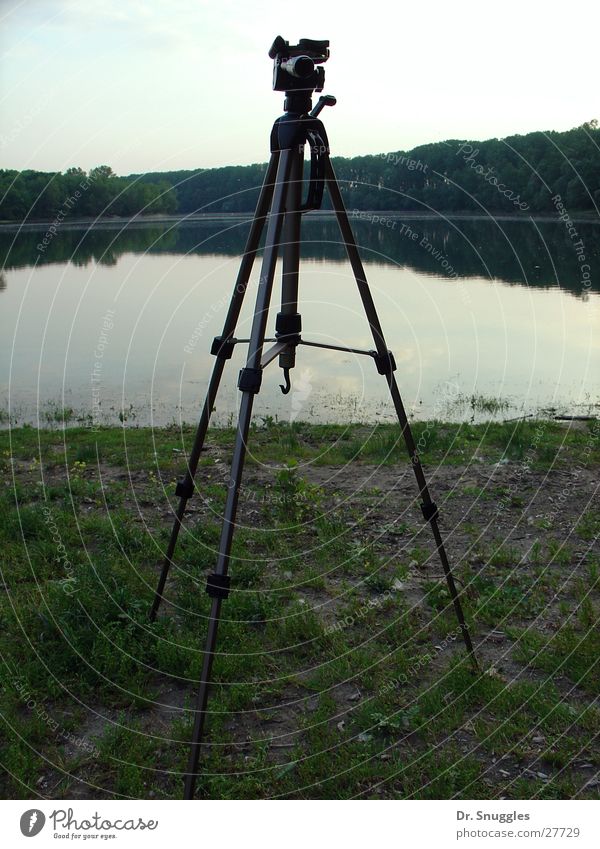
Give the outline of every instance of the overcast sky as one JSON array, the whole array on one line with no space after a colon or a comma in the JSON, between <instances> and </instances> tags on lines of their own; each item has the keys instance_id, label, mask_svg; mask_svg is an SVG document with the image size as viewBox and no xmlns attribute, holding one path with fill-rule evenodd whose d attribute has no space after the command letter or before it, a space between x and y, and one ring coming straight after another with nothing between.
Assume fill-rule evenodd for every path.
<instances>
[{"instance_id":1,"label":"overcast sky","mask_svg":"<svg viewBox=\"0 0 600 849\"><path fill-rule=\"evenodd\" d=\"M365 3L337 0L314 3L265 0L0 0L0 117L0 168L54 170L110 164L118 174L266 161L270 126L282 110L283 94L271 91L272 63L266 54L274 37L331 39L331 58L326 64L326 92L337 95L338 105L324 114L334 155L349 155L405 150L422 143L450 138L481 139L547 129L568 129L600 115L598 75L600 4L595 0L519 0L468 3L392 0Z\"/></svg>"}]
</instances>

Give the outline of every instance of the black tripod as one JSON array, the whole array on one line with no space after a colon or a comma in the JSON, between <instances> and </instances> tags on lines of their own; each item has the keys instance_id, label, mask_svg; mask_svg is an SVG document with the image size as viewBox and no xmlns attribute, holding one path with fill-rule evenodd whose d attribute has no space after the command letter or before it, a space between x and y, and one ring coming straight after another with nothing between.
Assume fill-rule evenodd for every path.
<instances>
[{"instance_id":1,"label":"black tripod","mask_svg":"<svg viewBox=\"0 0 600 849\"><path fill-rule=\"evenodd\" d=\"M230 586L228 570L254 397L259 391L264 368L278 357L285 376L284 392L289 390L289 369L294 367L297 346L304 345L370 356L387 382L413 468L422 502L422 512L431 527L465 645L473 664L477 668L474 651L438 525L438 510L431 497L394 375L396 367L392 353L387 349L379 320L329 156L329 146L324 126L317 116L324 106L335 104L335 97L322 97L312 112L310 96L303 93L287 94L285 115L276 121L271 136L271 156L253 220L222 334L214 339L211 350L216 359L185 476L177 483L176 494L180 500L150 616L153 621L158 611L188 500L193 494L196 471L226 360L230 358L237 343L248 342L247 365L240 371L238 383L242 395L216 569L207 579L206 591L212 599L188 769L185 778L185 799L193 799L222 601L228 597ZM302 213L320 206L325 184L328 189L374 341L375 350L363 350L306 341L301 336L301 318L298 312L298 281L301 219ZM265 245L250 340L235 339L234 333L264 225L269 213ZM283 246L282 306L277 316L275 340L265 340L265 334L280 239ZM304 146L308 141L311 149L311 176L306 204L302 204ZM265 341L275 342L264 352Z\"/></svg>"}]
</instances>

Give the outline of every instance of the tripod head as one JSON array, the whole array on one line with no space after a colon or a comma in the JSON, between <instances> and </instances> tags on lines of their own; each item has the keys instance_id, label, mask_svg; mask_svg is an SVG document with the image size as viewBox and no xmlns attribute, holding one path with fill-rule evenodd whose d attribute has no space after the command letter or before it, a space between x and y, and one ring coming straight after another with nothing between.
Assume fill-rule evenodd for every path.
<instances>
[{"instance_id":1,"label":"tripod head","mask_svg":"<svg viewBox=\"0 0 600 849\"><path fill-rule=\"evenodd\" d=\"M274 60L273 81L273 90L286 92L284 111L305 114L309 112L312 106L311 99L313 92L323 90L325 79L324 69L320 67L329 57L329 40L300 39L298 45L291 45L280 36L277 36L269 51L269 56Z\"/></svg>"},{"instance_id":2,"label":"tripod head","mask_svg":"<svg viewBox=\"0 0 600 849\"><path fill-rule=\"evenodd\" d=\"M320 97L317 105L312 109L312 94L323 90L325 79L324 69L320 67L329 57L329 40L300 39L298 45L292 45L278 35L269 50L269 55L274 61L273 90L285 92L284 110L286 114L275 122L271 135L271 152L297 147L302 148L308 140L311 153L311 172L307 202L297 210L301 212L319 208L322 200L324 181L324 156L329 154L329 146L324 126L317 117L324 107L335 105L337 99L330 95Z\"/></svg>"}]
</instances>

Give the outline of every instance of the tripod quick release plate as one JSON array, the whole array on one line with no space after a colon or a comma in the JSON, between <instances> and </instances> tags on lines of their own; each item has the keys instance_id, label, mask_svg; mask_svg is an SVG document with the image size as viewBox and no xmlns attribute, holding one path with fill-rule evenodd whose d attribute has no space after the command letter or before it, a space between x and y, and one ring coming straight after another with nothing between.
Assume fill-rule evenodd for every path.
<instances>
[{"instance_id":1,"label":"tripod quick release plate","mask_svg":"<svg viewBox=\"0 0 600 849\"><path fill-rule=\"evenodd\" d=\"M284 40L281 36L277 36L274 41L269 51L269 57L273 59L279 58L284 59L305 55L312 59L317 64L325 62L329 57L329 40L300 39L297 45L290 45L288 41Z\"/></svg>"}]
</instances>

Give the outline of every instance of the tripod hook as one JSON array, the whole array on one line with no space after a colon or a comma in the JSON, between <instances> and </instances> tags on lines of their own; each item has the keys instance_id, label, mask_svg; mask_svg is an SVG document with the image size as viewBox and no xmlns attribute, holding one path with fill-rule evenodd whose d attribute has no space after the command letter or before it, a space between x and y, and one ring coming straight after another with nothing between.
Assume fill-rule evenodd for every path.
<instances>
[{"instance_id":1,"label":"tripod hook","mask_svg":"<svg viewBox=\"0 0 600 849\"><path fill-rule=\"evenodd\" d=\"M285 395L289 393L291 389L290 374L290 369L284 366L283 371L285 385L280 384L281 392Z\"/></svg>"}]
</instances>

